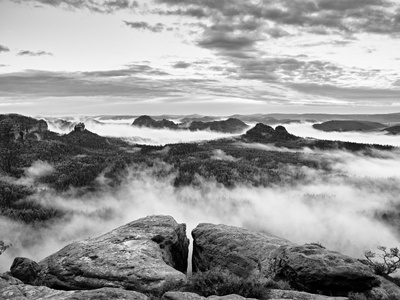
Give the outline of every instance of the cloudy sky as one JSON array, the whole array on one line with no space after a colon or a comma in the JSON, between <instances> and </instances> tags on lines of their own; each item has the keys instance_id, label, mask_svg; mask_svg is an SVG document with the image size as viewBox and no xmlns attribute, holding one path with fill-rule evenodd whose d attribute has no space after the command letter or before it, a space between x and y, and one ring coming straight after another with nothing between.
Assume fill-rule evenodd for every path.
<instances>
[{"instance_id":1,"label":"cloudy sky","mask_svg":"<svg viewBox=\"0 0 400 300\"><path fill-rule=\"evenodd\" d=\"M237 113L299 112L370 113L400 112L400 1L396 0L136 0L0 0L0 112L15 112L34 115L99 114L202 114L225 115Z\"/></svg>"}]
</instances>

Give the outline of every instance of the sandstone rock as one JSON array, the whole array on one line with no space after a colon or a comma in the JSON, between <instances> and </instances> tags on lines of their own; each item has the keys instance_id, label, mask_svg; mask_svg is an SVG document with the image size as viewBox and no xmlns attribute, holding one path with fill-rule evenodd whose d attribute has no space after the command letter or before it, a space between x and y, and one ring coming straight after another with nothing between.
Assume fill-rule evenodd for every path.
<instances>
[{"instance_id":1,"label":"sandstone rock","mask_svg":"<svg viewBox=\"0 0 400 300\"><path fill-rule=\"evenodd\" d=\"M188 247L189 242L185 232L186 228L185 224L178 224L171 216L150 216L129 223L99 237L73 243L68 245L56 253L39 262L41 270L35 285L45 285L49 287L68 290L75 289L93 289L105 287L123 288L130 290L161 293L172 286L181 285L186 279L185 272L187 267Z\"/></svg>"},{"instance_id":2,"label":"sandstone rock","mask_svg":"<svg viewBox=\"0 0 400 300\"><path fill-rule=\"evenodd\" d=\"M283 245L289 245L292 243L287 240L263 233L257 233L241 228L231 226L207 224L203 223L197 226L192 232L193 240L193 254L192 263L194 272L199 271L204 271L212 269L224 269L242 277L247 277L252 275L267 274L269 270L269 254L278 248Z\"/></svg>"},{"instance_id":3,"label":"sandstone rock","mask_svg":"<svg viewBox=\"0 0 400 300\"><path fill-rule=\"evenodd\" d=\"M378 280L380 281L380 285L379 286L374 288L370 291L368 293L371 299L389 300L394 299L400 299L400 287L398 286L394 283L383 277L379 276L377 276Z\"/></svg>"},{"instance_id":4,"label":"sandstone rock","mask_svg":"<svg viewBox=\"0 0 400 300\"><path fill-rule=\"evenodd\" d=\"M285 299L296 300L346 300L349 298L345 297L333 297L315 294L311 294L309 293L290 290L283 290L271 289L269 292L269 296L271 300Z\"/></svg>"},{"instance_id":5,"label":"sandstone rock","mask_svg":"<svg viewBox=\"0 0 400 300\"><path fill-rule=\"evenodd\" d=\"M54 300L109 300L124 300L128 299L133 300L150 300L147 296L137 292L111 288L106 288L84 291L61 291L42 286L37 286L27 285L18 280L4 274L0 276L0 299L9 300L37 300L41 299Z\"/></svg>"},{"instance_id":6,"label":"sandstone rock","mask_svg":"<svg viewBox=\"0 0 400 300\"><path fill-rule=\"evenodd\" d=\"M40 270L40 266L34 261L27 258L20 257L16 257L18 258L15 258L10 269L12 276L19 279L24 282L29 284L33 283L36 279L38 275Z\"/></svg>"},{"instance_id":7,"label":"sandstone rock","mask_svg":"<svg viewBox=\"0 0 400 300\"><path fill-rule=\"evenodd\" d=\"M207 297L207 298L194 293L186 292L166 292L161 299L162 300L206 300L204 299L213 300L238 300L251 299L255 299L253 298L245 298L241 296L233 294L232 295L218 296L211 296Z\"/></svg>"},{"instance_id":8,"label":"sandstone rock","mask_svg":"<svg viewBox=\"0 0 400 300\"><path fill-rule=\"evenodd\" d=\"M283 246L272 252L271 257L271 274L277 279L282 279L288 281L293 288L314 293L321 293L329 295L347 295L350 291L361 292L368 290L379 285L379 281L374 275L369 267L363 264L357 260L333 251L328 250L318 245L311 244L307 244L302 246L297 246L289 245Z\"/></svg>"}]
</instances>

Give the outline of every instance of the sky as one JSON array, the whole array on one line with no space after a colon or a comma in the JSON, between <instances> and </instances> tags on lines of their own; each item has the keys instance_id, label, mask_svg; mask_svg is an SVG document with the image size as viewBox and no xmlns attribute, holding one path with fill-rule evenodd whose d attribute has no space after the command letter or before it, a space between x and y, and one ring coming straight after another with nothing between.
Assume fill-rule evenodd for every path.
<instances>
[{"instance_id":1,"label":"sky","mask_svg":"<svg viewBox=\"0 0 400 300\"><path fill-rule=\"evenodd\" d=\"M127 115L188 114L220 115L282 112L287 113L323 112L328 113L400 113L400 1L394 0L133 0L0 0L0 112L34 115L80 115L123 114Z\"/></svg>"}]
</instances>

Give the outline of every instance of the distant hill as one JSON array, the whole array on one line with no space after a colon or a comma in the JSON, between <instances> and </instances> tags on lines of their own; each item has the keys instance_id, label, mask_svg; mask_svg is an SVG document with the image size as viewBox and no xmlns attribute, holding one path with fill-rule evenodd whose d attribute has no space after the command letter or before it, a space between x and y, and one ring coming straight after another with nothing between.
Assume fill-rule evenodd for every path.
<instances>
[{"instance_id":1,"label":"distant hill","mask_svg":"<svg viewBox=\"0 0 400 300\"><path fill-rule=\"evenodd\" d=\"M387 133L392 135L396 135L400 134L400 125L395 125L397 126L388 127L383 130L389 132Z\"/></svg>"},{"instance_id":2,"label":"distant hill","mask_svg":"<svg viewBox=\"0 0 400 300\"><path fill-rule=\"evenodd\" d=\"M335 131L339 132L356 131L370 131L382 129L386 127L385 125L377 122L364 121L350 120L333 120L318 124L314 124L313 127L318 130L329 132Z\"/></svg>"},{"instance_id":3,"label":"distant hill","mask_svg":"<svg viewBox=\"0 0 400 300\"><path fill-rule=\"evenodd\" d=\"M192 131L201 130L209 130L218 132L231 133L240 132L249 127L242 121L238 119L234 118L229 118L229 119L222 121L203 122L201 121L193 121L188 128Z\"/></svg>"},{"instance_id":4,"label":"distant hill","mask_svg":"<svg viewBox=\"0 0 400 300\"><path fill-rule=\"evenodd\" d=\"M134 120L132 124L133 126L144 127L161 129L162 128L174 129L178 129L178 125L173 122L166 119L163 119L159 121L154 120L154 119L149 116L145 115L143 115Z\"/></svg>"}]
</instances>

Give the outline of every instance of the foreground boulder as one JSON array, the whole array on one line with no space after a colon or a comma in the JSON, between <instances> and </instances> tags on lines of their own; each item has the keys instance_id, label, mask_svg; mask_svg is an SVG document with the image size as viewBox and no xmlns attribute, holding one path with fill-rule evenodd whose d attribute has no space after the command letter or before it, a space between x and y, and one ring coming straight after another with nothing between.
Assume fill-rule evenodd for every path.
<instances>
[{"instance_id":1,"label":"foreground boulder","mask_svg":"<svg viewBox=\"0 0 400 300\"><path fill-rule=\"evenodd\" d=\"M173 286L178 286L186 280L185 272L187 268L188 248L189 241L186 236L186 224L178 224L171 216L150 216L129 223L99 237L73 243L68 245L56 253L38 263L41 269L35 284L39 285L45 285L52 288L68 290L91 289L106 287L112 287L138 291L159 293L167 290Z\"/></svg>"},{"instance_id":2,"label":"foreground boulder","mask_svg":"<svg viewBox=\"0 0 400 300\"><path fill-rule=\"evenodd\" d=\"M197 226L192 232L193 240L193 249L192 266L194 272L214 269L219 270L226 270L240 277L247 277L252 275L267 274L269 271L269 256L271 252L283 245L291 245L290 241L267 234L253 232L242 228L224 225L218 225L202 223Z\"/></svg>"},{"instance_id":3,"label":"foreground boulder","mask_svg":"<svg viewBox=\"0 0 400 300\"><path fill-rule=\"evenodd\" d=\"M146 295L137 292L111 288L104 288L92 290L78 291L61 291L42 286L35 286L24 284L19 280L5 274L0 275L0 299L9 300L37 300L41 299L60 300L97 300L101 299L108 300L124 300L128 299L135 300L150 300Z\"/></svg>"},{"instance_id":4,"label":"foreground boulder","mask_svg":"<svg viewBox=\"0 0 400 300\"><path fill-rule=\"evenodd\" d=\"M292 288L306 292L330 295L345 296L350 292L362 292L367 291L381 284L370 268L357 260L333 251L328 250L319 245L313 244L298 246L284 239L263 233L256 233L245 229L224 225L200 224L192 232L193 240L193 254L192 263L194 272L210 270L227 271L244 278L251 276L260 276L287 281Z\"/></svg>"},{"instance_id":5,"label":"foreground boulder","mask_svg":"<svg viewBox=\"0 0 400 300\"><path fill-rule=\"evenodd\" d=\"M313 244L307 244L302 246L287 245L281 247L272 253L270 258L271 262L271 273L274 278L288 281L293 288L314 293L321 293L331 295L346 295L350 292L363 292L381 284L368 266L363 264L357 260L334 251L330 251L319 245Z\"/></svg>"}]
</instances>

